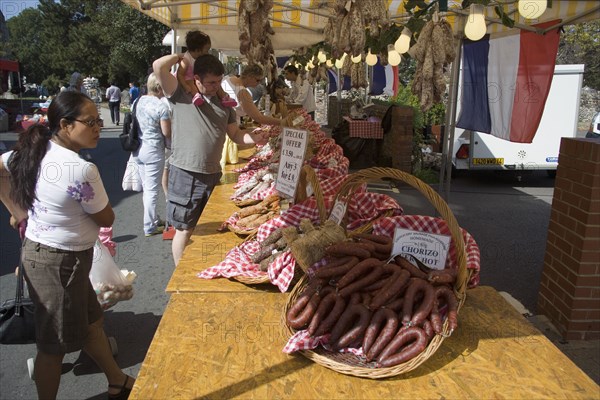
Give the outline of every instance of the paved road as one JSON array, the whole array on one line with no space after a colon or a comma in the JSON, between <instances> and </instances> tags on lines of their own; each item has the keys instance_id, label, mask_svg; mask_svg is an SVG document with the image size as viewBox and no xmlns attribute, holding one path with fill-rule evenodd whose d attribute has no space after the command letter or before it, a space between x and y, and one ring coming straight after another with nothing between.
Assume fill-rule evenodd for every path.
<instances>
[{"instance_id":1,"label":"paved road","mask_svg":"<svg viewBox=\"0 0 600 400\"><path fill-rule=\"evenodd\" d=\"M461 226L471 233L479 244L482 257L481 284L490 285L501 291L507 291L531 311L535 312L539 284L543 263L554 181L541 172L527 173L520 182L512 174L475 173L466 175L453 181L449 203ZM164 290L174 268L170 253L170 242L164 242L160 236L145 238L142 229L142 202L140 193L125 192L121 191L121 180L128 155L119 148L118 137L119 130L109 122L104 129L98 148L90 151L94 161L99 167L117 217L114 226L114 240L118 243L116 261L120 267L133 270L139 275L134 285L135 294L132 300L118 304L105 314L107 334L116 338L120 350L117 359L120 366L133 376L137 375L168 300ZM34 384L27 376L26 359L35 355L34 345L19 346L0 346L0 399L32 399L36 398ZM96 399L105 398L106 383L103 376L88 359L77 352L66 356L59 395L60 399ZM13 273L17 260L19 247L16 233L9 228L6 210L2 207L0 211L0 291L2 300L13 294L15 280ZM400 187L400 194L382 187L382 191L396 197L407 213L433 215L433 209L424 198L410 189ZM0 134L0 139L10 146L15 135ZM107 111L103 110L104 121L110 121Z\"/></svg>"}]
</instances>

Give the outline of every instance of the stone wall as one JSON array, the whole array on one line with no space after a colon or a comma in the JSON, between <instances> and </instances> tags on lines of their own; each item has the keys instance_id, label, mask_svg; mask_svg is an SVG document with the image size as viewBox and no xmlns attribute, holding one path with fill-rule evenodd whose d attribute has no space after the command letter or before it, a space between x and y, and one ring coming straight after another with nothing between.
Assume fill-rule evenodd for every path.
<instances>
[{"instance_id":1,"label":"stone wall","mask_svg":"<svg viewBox=\"0 0 600 400\"><path fill-rule=\"evenodd\" d=\"M593 116L600 111L600 91L587 87L582 88L581 96L579 114L579 121L578 125L580 129L586 129L588 128Z\"/></svg>"}]
</instances>

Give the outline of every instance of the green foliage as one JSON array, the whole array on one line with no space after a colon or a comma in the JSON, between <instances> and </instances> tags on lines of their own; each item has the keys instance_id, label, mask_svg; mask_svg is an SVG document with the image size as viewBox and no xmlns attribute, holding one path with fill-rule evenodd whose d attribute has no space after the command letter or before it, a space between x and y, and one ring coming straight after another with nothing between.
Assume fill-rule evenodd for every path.
<instances>
[{"instance_id":1,"label":"green foliage","mask_svg":"<svg viewBox=\"0 0 600 400\"><path fill-rule=\"evenodd\" d=\"M61 86L69 83L62 80L57 76L52 74L53 75L49 75L46 79L42 81L42 85L47 88L49 95L56 95L59 91Z\"/></svg>"},{"instance_id":2,"label":"green foliage","mask_svg":"<svg viewBox=\"0 0 600 400\"><path fill-rule=\"evenodd\" d=\"M169 28L117 0L64 0L57 2L50 0L40 0L38 8L25 9L22 13L8 20L9 37L8 46L13 55L20 61L23 71L29 82L41 82L53 76L66 82L74 71L97 77L102 85L108 84L110 80L115 80L119 86L126 87L130 80L144 81L153 60L170 52L169 48L161 45L162 39Z\"/></svg>"},{"instance_id":3,"label":"green foliage","mask_svg":"<svg viewBox=\"0 0 600 400\"><path fill-rule=\"evenodd\" d=\"M564 26L564 33L561 37L557 59L557 64L585 64L584 79L584 85L600 91L600 20L580 24Z\"/></svg>"},{"instance_id":4,"label":"green foliage","mask_svg":"<svg viewBox=\"0 0 600 400\"><path fill-rule=\"evenodd\" d=\"M413 127L417 130L422 130L425 125L424 115L420 108L420 101L412 92L409 85L405 86L399 86L397 95L389 98L389 102L394 105L399 105L408 106L412 107L414 111L413 118Z\"/></svg>"}]
</instances>

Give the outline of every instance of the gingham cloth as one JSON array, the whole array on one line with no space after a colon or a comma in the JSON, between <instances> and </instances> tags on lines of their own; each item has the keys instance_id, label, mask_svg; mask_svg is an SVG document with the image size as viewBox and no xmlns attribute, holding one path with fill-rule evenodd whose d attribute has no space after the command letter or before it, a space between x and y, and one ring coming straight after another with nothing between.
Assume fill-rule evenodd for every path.
<instances>
[{"instance_id":1,"label":"gingham cloth","mask_svg":"<svg viewBox=\"0 0 600 400\"><path fill-rule=\"evenodd\" d=\"M251 277L264 276L265 272L259 271L259 266L250 261L250 257L260 249L260 245L272 232L279 228L291 226L299 227L301 219L308 218L315 225L321 223L315 197L310 197L304 201L294 205L280 216L264 223L259 228L255 239L245 242L229 251L222 262L199 273L200 278L210 279L220 277L246 276ZM402 213L402 209L395 200L384 194L364 192L356 192L351 198L347 210L347 218L348 222L346 229L353 230L379 217L388 210L393 210L394 214L398 215ZM269 280L283 292L287 290L294 276L296 262L290 252L286 251L283 255L275 259L268 267L267 273ZM324 194L324 203L327 210L331 208L335 199L335 195L344 181L343 177L338 177L322 182Z\"/></svg>"},{"instance_id":2,"label":"gingham cloth","mask_svg":"<svg viewBox=\"0 0 600 400\"><path fill-rule=\"evenodd\" d=\"M297 332L291 337L283 348L283 352L289 354L301 350L310 350L315 348L320 345L326 349L331 351L332 350L328 343L330 337L330 333L316 337L311 337L306 329ZM362 356L363 354L362 346L359 348L344 348L339 350L340 353L351 353L357 356Z\"/></svg>"},{"instance_id":3,"label":"gingham cloth","mask_svg":"<svg viewBox=\"0 0 600 400\"><path fill-rule=\"evenodd\" d=\"M354 120L348 117L342 117L347 121L349 125L349 137L369 139L383 139L384 132L380 122L372 122L365 120Z\"/></svg>"}]
</instances>

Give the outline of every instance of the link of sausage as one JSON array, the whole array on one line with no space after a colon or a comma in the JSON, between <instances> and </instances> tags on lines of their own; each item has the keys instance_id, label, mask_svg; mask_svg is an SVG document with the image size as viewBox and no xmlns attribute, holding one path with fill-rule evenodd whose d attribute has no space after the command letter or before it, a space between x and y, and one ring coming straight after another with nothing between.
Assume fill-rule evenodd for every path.
<instances>
[{"instance_id":1,"label":"link of sausage","mask_svg":"<svg viewBox=\"0 0 600 400\"><path fill-rule=\"evenodd\" d=\"M458 326L457 316L458 308L458 302L454 293L451 289L446 286L440 286L435 288L435 297L439 307L439 302L440 298L444 299L448 307L447 313L448 327L451 334Z\"/></svg>"},{"instance_id":2,"label":"link of sausage","mask_svg":"<svg viewBox=\"0 0 600 400\"><path fill-rule=\"evenodd\" d=\"M371 312L362 303L348 306L338 321L333 328L329 342L335 351L348 346L354 342L360 340L361 342L371 317Z\"/></svg>"},{"instance_id":3,"label":"link of sausage","mask_svg":"<svg viewBox=\"0 0 600 400\"><path fill-rule=\"evenodd\" d=\"M339 295L345 298L349 296L355 292L359 292L365 287L375 282L380 279L383 274L382 268L377 266L372 269L367 274L339 290ZM363 302L367 305L365 297L363 294Z\"/></svg>"},{"instance_id":4,"label":"link of sausage","mask_svg":"<svg viewBox=\"0 0 600 400\"><path fill-rule=\"evenodd\" d=\"M355 246L355 243L347 242L339 242L329 246L325 249L325 253L331 256L338 257L351 256L355 256L362 260L370 257L370 252L360 247Z\"/></svg>"},{"instance_id":5,"label":"link of sausage","mask_svg":"<svg viewBox=\"0 0 600 400\"><path fill-rule=\"evenodd\" d=\"M434 303L434 304L430 313L429 320L431 321L431 325L433 330L436 334L441 334L443 329L443 327L441 317L439 311L437 300L437 297Z\"/></svg>"},{"instance_id":6,"label":"link of sausage","mask_svg":"<svg viewBox=\"0 0 600 400\"><path fill-rule=\"evenodd\" d=\"M320 293L321 299L314 314L311 319L310 323L308 327L308 331L309 335L313 336L317 328L325 316L329 314L335 305L336 300L336 296L335 292L323 293L323 291Z\"/></svg>"},{"instance_id":7,"label":"link of sausage","mask_svg":"<svg viewBox=\"0 0 600 400\"><path fill-rule=\"evenodd\" d=\"M422 271L417 267L401 256L397 256L394 260L396 264L400 266L410 272L411 276L422 279L426 280L428 276L426 275L428 274Z\"/></svg>"},{"instance_id":8,"label":"link of sausage","mask_svg":"<svg viewBox=\"0 0 600 400\"><path fill-rule=\"evenodd\" d=\"M393 245L391 238L388 243L386 243L382 244L367 238L359 237L356 238L359 240L359 243L363 243L371 245L373 247L372 254L377 253L386 254L388 259L393 247Z\"/></svg>"},{"instance_id":9,"label":"link of sausage","mask_svg":"<svg viewBox=\"0 0 600 400\"><path fill-rule=\"evenodd\" d=\"M392 244L393 240L391 237L384 235L380 235L364 233L361 233L354 235L354 239L355 238L365 239L374 242L378 244L387 245Z\"/></svg>"},{"instance_id":10,"label":"link of sausage","mask_svg":"<svg viewBox=\"0 0 600 400\"><path fill-rule=\"evenodd\" d=\"M362 289L364 292L369 293L374 293L378 290L385 286L387 282L387 278L385 276L380 279L372 284L369 285Z\"/></svg>"},{"instance_id":11,"label":"link of sausage","mask_svg":"<svg viewBox=\"0 0 600 400\"><path fill-rule=\"evenodd\" d=\"M324 334L329 333L333 327L337 322L346 308L346 300L338 296L334 296L335 302L334 306L326 316L322 320L316 328L313 336L320 336Z\"/></svg>"},{"instance_id":12,"label":"link of sausage","mask_svg":"<svg viewBox=\"0 0 600 400\"><path fill-rule=\"evenodd\" d=\"M352 256L347 256L342 258L341 258L330 264L328 264L317 270L315 275L320 278L327 279L343 275L352 269L359 261L358 257ZM338 262L339 260L343 260L343 262Z\"/></svg>"},{"instance_id":13,"label":"link of sausage","mask_svg":"<svg viewBox=\"0 0 600 400\"><path fill-rule=\"evenodd\" d=\"M429 314L435 300L435 292L433 286L428 282L422 279L414 278L414 280L405 292L402 316L402 323L406 326L415 326L420 324ZM414 313L412 312L417 292L422 292L424 297L417 309Z\"/></svg>"},{"instance_id":14,"label":"link of sausage","mask_svg":"<svg viewBox=\"0 0 600 400\"><path fill-rule=\"evenodd\" d=\"M389 367L403 363L415 357L423 351L427 347L428 341L427 336L424 330L418 327L409 327L400 330L387 346L383 350L378 357L377 367Z\"/></svg>"},{"instance_id":15,"label":"link of sausage","mask_svg":"<svg viewBox=\"0 0 600 400\"><path fill-rule=\"evenodd\" d=\"M393 264L389 264L381 268L387 272L392 271L392 275L384 287L374 294L373 299L369 305L369 308L376 309L382 306L394 298L410 278L410 273Z\"/></svg>"},{"instance_id":16,"label":"link of sausage","mask_svg":"<svg viewBox=\"0 0 600 400\"><path fill-rule=\"evenodd\" d=\"M342 276L337 283L338 290L348 285L358 279L363 275L369 273L373 269L378 267L382 265L382 261L372 258L367 258L359 263L343 276Z\"/></svg>"},{"instance_id":17,"label":"link of sausage","mask_svg":"<svg viewBox=\"0 0 600 400\"><path fill-rule=\"evenodd\" d=\"M300 297L296 303L291 307L286 316L288 325L294 329L301 329L307 326L316 311L320 298L319 294L315 292L311 297L305 296Z\"/></svg>"},{"instance_id":18,"label":"link of sausage","mask_svg":"<svg viewBox=\"0 0 600 400\"><path fill-rule=\"evenodd\" d=\"M375 358L395 336L398 330L399 324L399 319L397 313L389 309L381 308L375 312L365 333L362 345L363 353L366 354L366 359L368 363Z\"/></svg>"},{"instance_id":19,"label":"link of sausage","mask_svg":"<svg viewBox=\"0 0 600 400\"><path fill-rule=\"evenodd\" d=\"M456 280L457 276L457 270L449 268L431 271L428 273L428 281L434 284L454 284Z\"/></svg>"},{"instance_id":20,"label":"link of sausage","mask_svg":"<svg viewBox=\"0 0 600 400\"><path fill-rule=\"evenodd\" d=\"M427 335L428 341L432 341L430 340L435 336L435 332L430 321L431 320L425 319L421 325L421 327Z\"/></svg>"},{"instance_id":21,"label":"link of sausage","mask_svg":"<svg viewBox=\"0 0 600 400\"><path fill-rule=\"evenodd\" d=\"M375 246L372 242L360 241L358 242L353 242L354 245L358 247L362 248L370 252L368 253L371 254L375 252L376 251L376 247Z\"/></svg>"},{"instance_id":22,"label":"link of sausage","mask_svg":"<svg viewBox=\"0 0 600 400\"><path fill-rule=\"evenodd\" d=\"M404 297L400 297L383 306L385 308L391 309L392 310L398 313L403 309Z\"/></svg>"}]
</instances>

